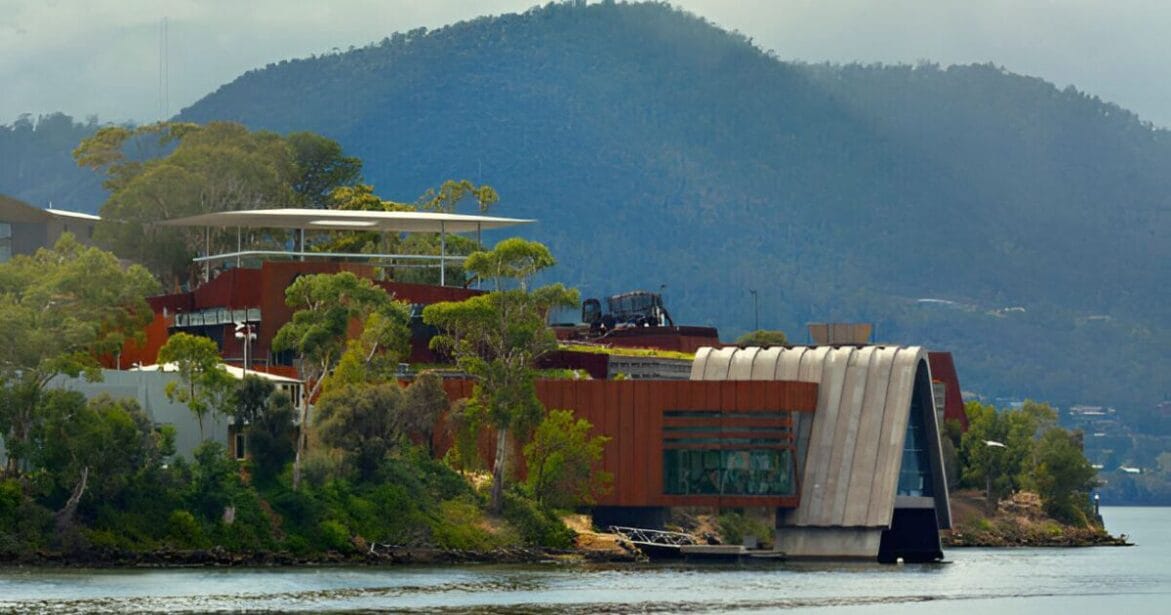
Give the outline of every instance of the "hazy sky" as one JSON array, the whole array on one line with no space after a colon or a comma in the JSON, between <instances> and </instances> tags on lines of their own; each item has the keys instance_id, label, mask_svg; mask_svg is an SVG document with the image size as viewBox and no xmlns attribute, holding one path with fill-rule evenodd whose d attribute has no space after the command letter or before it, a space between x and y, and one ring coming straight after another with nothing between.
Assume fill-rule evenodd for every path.
<instances>
[{"instance_id":1,"label":"hazy sky","mask_svg":"<svg viewBox=\"0 0 1171 615\"><path fill-rule=\"evenodd\" d=\"M20 114L63 111L80 119L95 113L103 120L149 121L174 113L247 70L285 59L367 44L392 33L422 26L432 28L481 15L523 11L536 2L527 0L0 0L0 123L9 123ZM913 62L926 59L944 64L991 61L1015 72L1041 77L1062 87L1069 84L1130 109L1158 125L1171 126L1171 81L1167 77L1171 48L1171 2L1151 0L870 0L679 0L675 3L726 28L739 30L782 58L812 61ZM159 84L160 21L166 16L169 45L167 105L162 104Z\"/></svg>"}]
</instances>

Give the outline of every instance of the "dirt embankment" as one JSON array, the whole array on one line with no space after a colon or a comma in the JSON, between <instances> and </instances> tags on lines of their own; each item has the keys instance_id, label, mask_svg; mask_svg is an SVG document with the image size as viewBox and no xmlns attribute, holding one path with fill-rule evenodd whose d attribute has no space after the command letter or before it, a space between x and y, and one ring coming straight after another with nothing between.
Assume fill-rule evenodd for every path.
<instances>
[{"instance_id":1,"label":"dirt embankment","mask_svg":"<svg viewBox=\"0 0 1171 615\"><path fill-rule=\"evenodd\" d=\"M1042 508L1040 498L1034 493L1019 493L998 503L996 513L988 514L983 493L975 491L958 491L950 494L953 529L940 532L945 547L977 546L981 547L1052 546L1072 547L1083 546L1130 546L1126 536L1113 537L1103 528L1098 526L1078 527L1063 524L1046 515Z\"/></svg>"}]
</instances>

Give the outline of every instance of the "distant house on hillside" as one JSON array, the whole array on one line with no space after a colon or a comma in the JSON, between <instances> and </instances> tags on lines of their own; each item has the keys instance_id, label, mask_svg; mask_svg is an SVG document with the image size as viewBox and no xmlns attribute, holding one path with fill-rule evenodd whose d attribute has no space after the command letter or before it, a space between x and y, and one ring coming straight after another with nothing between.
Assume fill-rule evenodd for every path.
<instances>
[{"instance_id":1,"label":"distant house on hillside","mask_svg":"<svg viewBox=\"0 0 1171 615\"><path fill-rule=\"evenodd\" d=\"M82 243L89 244L92 240L94 228L101 218L93 215L57 209L41 209L8 196L0 195L0 262L5 262L19 254L32 254L40 247L52 247L63 233L70 232Z\"/></svg>"}]
</instances>

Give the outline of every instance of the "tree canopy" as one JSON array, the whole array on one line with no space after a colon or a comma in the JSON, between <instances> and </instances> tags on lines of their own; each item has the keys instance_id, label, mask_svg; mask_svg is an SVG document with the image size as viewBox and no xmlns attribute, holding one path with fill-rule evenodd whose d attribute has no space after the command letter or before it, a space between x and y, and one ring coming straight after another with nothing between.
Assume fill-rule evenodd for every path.
<instances>
[{"instance_id":1,"label":"tree canopy","mask_svg":"<svg viewBox=\"0 0 1171 615\"><path fill-rule=\"evenodd\" d=\"M323 207L333 189L356 181L360 175L361 161L344 155L337 143L310 133L295 133L286 138L267 131L251 131L239 124L215 121L203 126L189 123L165 122L134 128L107 125L83 141L73 152L78 164L106 173L104 185L110 195L101 209L102 219L94 238L120 255L144 264L168 282L186 282L193 274L191 259L207 242L202 229L165 228L150 224L158 221L220 211L281 207L296 203ZM221 232L213 237L216 246L236 239Z\"/></svg>"},{"instance_id":2,"label":"tree canopy","mask_svg":"<svg viewBox=\"0 0 1171 615\"><path fill-rule=\"evenodd\" d=\"M451 354L461 368L477 381L473 402L485 410L488 421L498 432L493 474L493 510L501 511L510 431L532 429L541 418L542 409L534 388L534 367L537 360L556 348L556 338L546 322L546 316L552 308L577 305L580 300L577 292L558 283L530 289L532 277L556 263L546 247L539 243L514 238L501 241L490 251L473 253L465 262L465 270L488 281L496 290L458 302L444 302L428 305L423 311L424 322L439 328L440 332L431 342L436 349Z\"/></svg>"},{"instance_id":3,"label":"tree canopy","mask_svg":"<svg viewBox=\"0 0 1171 615\"><path fill-rule=\"evenodd\" d=\"M200 429L200 440L204 439L204 422L209 414L232 414L231 402L237 386L234 378L224 369L218 346L210 338L179 332L169 337L158 353L159 364L175 366L180 382L169 382L164 390L169 399L186 405L196 418Z\"/></svg>"},{"instance_id":4,"label":"tree canopy","mask_svg":"<svg viewBox=\"0 0 1171 615\"><path fill-rule=\"evenodd\" d=\"M98 356L119 353L124 342L137 336L154 315L144 298L158 290L158 284L144 268L135 265L124 269L113 255L95 248L83 246L66 233L51 250L43 249L30 256L18 256L0 266L0 386L7 392L0 400L0 432L8 452L8 470L13 473L27 456L28 438L37 421L39 398L49 380L60 374L98 376Z\"/></svg>"},{"instance_id":5,"label":"tree canopy","mask_svg":"<svg viewBox=\"0 0 1171 615\"><path fill-rule=\"evenodd\" d=\"M350 346L357 362L368 366L379 354L395 356L405 348L409 337L409 309L404 303L393 300L387 292L368 279L358 277L349 271L336 274L316 274L299 277L285 289L285 304L295 310L292 319L280 328L273 340L273 348L278 351L291 350L296 353L307 389L301 404L301 426L294 469L294 486L299 485L301 460L310 419L308 401L314 398L346 351L351 324L358 323L363 327L356 343ZM373 322L375 326L365 327Z\"/></svg>"}]
</instances>

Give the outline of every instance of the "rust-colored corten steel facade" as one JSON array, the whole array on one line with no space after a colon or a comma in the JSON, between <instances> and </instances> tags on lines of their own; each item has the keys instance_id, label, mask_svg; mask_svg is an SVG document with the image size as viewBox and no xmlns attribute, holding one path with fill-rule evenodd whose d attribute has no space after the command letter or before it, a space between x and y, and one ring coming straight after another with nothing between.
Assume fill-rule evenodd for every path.
<instances>
[{"instance_id":1,"label":"rust-colored corten steel facade","mask_svg":"<svg viewBox=\"0 0 1171 615\"><path fill-rule=\"evenodd\" d=\"M167 341L169 330L176 327L176 315L200 313L210 310L249 311L259 316L259 322L253 322L257 336L250 349L253 367L295 376L295 372L270 364L271 342L279 328L291 319L293 311L285 303L285 290L298 276L323 273L329 274L350 271L361 277L372 278L375 270L369 266L349 263L288 261L284 262L263 262L260 268L234 268L222 272L193 291L152 297L148 300L155 314L154 320L147 328L143 343L128 342L119 358L110 357L105 361L108 367L115 367L115 360L123 367L136 363L152 364L156 361L158 349ZM375 282L397 299L414 304L429 304L441 301L459 301L483 292L473 289L383 281ZM243 355L242 342L234 337L234 323L228 322L205 326L194 332L209 336L220 345L221 354L231 362L240 362ZM412 361L433 360L423 341L412 346Z\"/></svg>"},{"instance_id":2,"label":"rust-colored corten steel facade","mask_svg":"<svg viewBox=\"0 0 1171 615\"><path fill-rule=\"evenodd\" d=\"M548 409L568 409L594 426L594 433L611 437L603 451L602 468L613 475L612 490L598 499L598 506L641 507L710 506L796 508L800 491L794 466L797 454L794 413L815 411L819 387L813 383L784 381L675 381L549 380L537 382L537 395ZM444 384L452 400L470 396L473 382L451 379Z\"/></svg>"}]
</instances>

